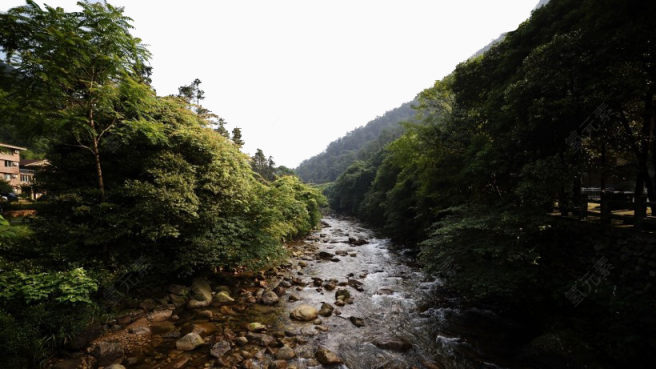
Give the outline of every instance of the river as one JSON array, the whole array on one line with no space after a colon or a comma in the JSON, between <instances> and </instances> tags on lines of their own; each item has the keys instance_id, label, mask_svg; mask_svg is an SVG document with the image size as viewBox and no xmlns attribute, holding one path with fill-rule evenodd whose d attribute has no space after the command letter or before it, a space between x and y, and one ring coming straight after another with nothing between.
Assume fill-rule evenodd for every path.
<instances>
[{"instance_id":1,"label":"river","mask_svg":"<svg viewBox=\"0 0 656 369\"><path fill-rule=\"evenodd\" d=\"M324 346L339 354L344 361L342 368L350 369L432 367L448 369L475 368L499 368L488 361L457 331L466 329L469 335L476 329L462 325L472 313L484 316L493 313L485 311L462 312L456 307L458 302L439 299L438 290L442 283L440 279L427 275L401 250L395 250L388 239L376 238L372 231L363 227L352 220L333 218L323 218L324 227L318 232L309 237L308 242L316 247L315 255L323 251L331 254L347 252L352 256L339 257L339 262L304 256L300 258L308 263L303 272L309 279L318 278L325 280L335 279L342 282L354 279L362 283L360 291L350 288L354 303L340 308L341 316L329 318L325 325L330 329L307 343L310 352L317 346ZM285 310L289 311L301 302L319 306L323 302L334 303L334 294L308 286L298 293L302 301L285 304ZM388 342L408 342L411 348L397 347L393 350L380 348L373 343ZM363 318L364 326L358 327L346 318L353 317ZM366 244L355 246L349 243L349 238L367 240ZM291 323L285 319L281 319L281 326ZM298 367L304 369L303 360L299 360Z\"/></svg>"},{"instance_id":2,"label":"river","mask_svg":"<svg viewBox=\"0 0 656 369\"><path fill-rule=\"evenodd\" d=\"M140 305L144 309L113 323L113 328L92 343L86 352L92 352L98 365L120 362L129 369L287 368L291 369L322 368L317 352L326 348L343 363L331 367L343 369L406 368L447 369L501 368L498 358L504 355L494 348L501 329L492 323L497 320L492 312L474 309L461 309L456 299L441 295L442 281L423 272L407 251L393 247L389 240L376 237L374 233L351 219L324 217L321 228L302 241L287 245L290 257L287 263L266 273L243 276L218 275L209 279L214 296L211 305L199 308L188 308L188 300L175 304L176 294L190 287L169 286L162 296L154 299L163 304L158 307ZM325 306L318 317L302 322L289 315L303 304L319 310L325 302L333 311ZM182 350L179 341L194 333L199 333L198 344ZM233 297L234 301L218 301L220 290ZM338 301L335 295L350 294ZM57 368L67 368L62 360ZM274 296L274 301L264 301L268 297ZM101 342L108 342L99 350Z\"/></svg>"}]
</instances>

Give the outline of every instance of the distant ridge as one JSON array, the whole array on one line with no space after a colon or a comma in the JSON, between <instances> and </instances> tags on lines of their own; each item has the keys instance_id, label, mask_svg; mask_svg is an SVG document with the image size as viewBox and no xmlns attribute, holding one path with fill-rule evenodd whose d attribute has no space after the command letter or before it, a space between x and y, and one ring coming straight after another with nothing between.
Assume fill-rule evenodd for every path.
<instances>
[{"instance_id":1,"label":"distant ridge","mask_svg":"<svg viewBox=\"0 0 656 369\"><path fill-rule=\"evenodd\" d=\"M344 136L330 143L324 152L303 161L295 170L296 174L305 182L321 184L334 181L342 173L355 161L366 159L378 149L402 135L402 128L399 123L405 121L412 120L415 114L412 105L416 103L416 99L389 111L364 125L349 132ZM503 41L507 33L503 33L471 56L473 58L482 55L495 45ZM547 4L551 0L539 0L533 11Z\"/></svg>"},{"instance_id":2,"label":"distant ridge","mask_svg":"<svg viewBox=\"0 0 656 369\"><path fill-rule=\"evenodd\" d=\"M470 58L474 58L479 56L483 54L488 51L491 47L499 43L505 39L507 33L502 33L502 34L485 46L473 54ZM551 0L539 0L538 4L534 7L533 11L547 4Z\"/></svg>"},{"instance_id":3,"label":"distant ridge","mask_svg":"<svg viewBox=\"0 0 656 369\"><path fill-rule=\"evenodd\" d=\"M387 112L364 125L349 132L344 136L330 143L324 152L302 162L295 171L303 181L314 183L324 183L333 181L355 161L365 159L371 154L401 135L402 129L400 122L411 120L415 113L412 105L417 101L413 100Z\"/></svg>"}]
</instances>

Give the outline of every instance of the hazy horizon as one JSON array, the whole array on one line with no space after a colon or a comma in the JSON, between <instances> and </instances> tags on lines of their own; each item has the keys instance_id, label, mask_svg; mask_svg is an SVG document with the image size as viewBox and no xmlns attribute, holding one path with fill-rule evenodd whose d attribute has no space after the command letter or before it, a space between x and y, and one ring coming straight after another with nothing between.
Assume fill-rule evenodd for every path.
<instances>
[{"instance_id":1,"label":"hazy horizon","mask_svg":"<svg viewBox=\"0 0 656 369\"><path fill-rule=\"evenodd\" d=\"M493 2L479 0L435 2L427 1L363 1L355 3L343 1L312 3L304 1L281 1L205 2L194 0L183 2L146 0L142 1L116 0L109 4L125 7L125 13L134 20L133 34L142 39L152 53L153 85L159 95L176 94L178 87L199 78L206 96L202 104L225 119L229 129L241 127L245 142L244 151L251 154L259 147L279 164L294 168L303 160L322 152L328 143L413 98L418 93L451 72L457 65L503 33L513 30L529 17L538 0L508 0ZM75 10L75 0L58 0L45 3L69 10ZM0 8L3 12L25 1L8 0Z\"/></svg>"}]
</instances>

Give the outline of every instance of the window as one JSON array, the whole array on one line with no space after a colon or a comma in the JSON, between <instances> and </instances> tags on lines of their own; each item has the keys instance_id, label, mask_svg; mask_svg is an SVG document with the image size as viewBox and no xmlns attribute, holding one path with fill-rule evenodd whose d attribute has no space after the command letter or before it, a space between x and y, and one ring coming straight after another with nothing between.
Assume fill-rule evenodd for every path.
<instances>
[{"instance_id":1,"label":"window","mask_svg":"<svg viewBox=\"0 0 656 369\"><path fill-rule=\"evenodd\" d=\"M4 174L4 180L6 181L10 181L11 179L11 174Z\"/></svg>"},{"instance_id":2,"label":"window","mask_svg":"<svg viewBox=\"0 0 656 369\"><path fill-rule=\"evenodd\" d=\"M20 178L21 182L23 182L27 183L31 182L31 176L22 174Z\"/></svg>"},{"instance_id":3,"label":"window","mask_svg":"<svg viewBox=\"0 0 656 369\"><path fill-rule=\"evenodd\" d=\"M13 166L13 162L9 160L5 160L4 163L5 167L11 167Z\"/></svg>"}]
</instances>

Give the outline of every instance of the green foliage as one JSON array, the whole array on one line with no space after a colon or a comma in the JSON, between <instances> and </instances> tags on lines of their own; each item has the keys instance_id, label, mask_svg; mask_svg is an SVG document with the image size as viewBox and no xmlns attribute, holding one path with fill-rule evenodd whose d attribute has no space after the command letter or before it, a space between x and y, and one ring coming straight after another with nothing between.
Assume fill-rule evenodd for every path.
<instances>
[{"instance_id":1,"label":"green foliage","mask_svg":"<svg viewBox=\"0 0 656 369\"><path fill-rule=\"evenodd\" d=\"M46 272L26 271L15 269L5 270L5 265L0 265L0 328L0 366L8 368L41 367L56 348L71 342L74 336L87 326L96 314L96 308L91 296L98 290L98 285L94 278L90 277L83 268L76 268L64 271L50 271Z\"/></svg>"},{"instance_id":2,"label":"green foliage","mask_svg":"<svg viewBox=\"0 0 656 369\"><path fill-rule=\"evenodd\" d=\"M32 234L31 230L28 226L22 225L10 225L10 222L8 221L0 215L0 269L3 269L2 263L3 257L9 257L13 251L21 245L21 243L28 241Z\"/></svg>"},{"instance_id":3,"label":"green foliage","mask_svg":"<svg viewBox=\"0 0 656 369\"><path fill-rule=\"evenodd\" d=\"M356 161L348 167L346 171L342 173L330 188L330 204L331 208L339 212L343 212L351 215L356 214L366 192L369 188L375 174L375 168L368 166L363 161Z\"/></svg>"},{"instance_id":4,"label":"green foliage","mask_svg":"<svg viewBox=\"0 0 656 369\"><path fill-rule=\"evenodd\" d=\"M295 176L287 175L278 178L271 184L263 198L268 200L265 205L270 212L267 216L274 221L269 227L271 233L284 240L294 239L302 235L306 234L317 225L321 217L320 208L326 205L325 199L319 190L304 184Z\"/></svg>"},{"instance_id":5,"label":"green foliage","mask_svg":"<svg viewBox=\"0 0 656 369\"><path fill-rule=\"evenodd\" d=\"M71 304L80 303L92 303L90 296L97 290L98 286L94 280L88 276L83 268L78 268L65 272L47 272L31 274L18 271L13 271L3 272L0 276L0 285L3 289L0 293L0 300L4 306L13 302L28 304L40 303L46 301L50 301L58 303L67 303Z\"/></svg>"},{"instance_id":6,"label":"green foliage","mask_svg":"<svg viewBox=\"0 0 656 369\"><path fill-rule=\"evenodd\" d=\"M217 268L264 263L280 252L281 240L299 236L308 231L318 223L318 199L310 194L312 189L300 183L289 184L293 177L285 177L271 183L258 181L247 157L228 139L207 126L200 116L185 108L185 104L177 98L160 98L155 109L149 113L156 121L141 121L141 126L123 130L109 137L105 148L105 171L108 191L105 203L95 201L93 182L81 179L88 164L69 152L69 146L59 146L48 156L53 164L42 177L51 200L40 213L38 236L49 244L47 252L55 260L86 260L91 263L100 262L99 266L124 264L144 256L157 272L165 274L188 274Z\"/></svg>"},{"instance_id":7,"label":"green foliage","mask_svg":"<svg viewBox=\"0 0 656 369\"><path fill-rule=\"evenodd\" d=\"M434 224L428 237L420 243L421 253L420 257L426 264L429 271L440 274L447 278L451 286L470 299L481 301L491 298L513 300L520 306L530 302L523 299L535 297L535 287L542 258L539 247L544 245L545 236L541 233L552 231L548 219L528 221L526 217L510 212L495 213L473 208L448 208L439 215L443 218Z\"/></svg>"},{"instance_id":8,"label":"green foliage","mask_svg":"<svg viewBox=\"0 0 656 369\"><path fill-rule=\"evenodd\" d=\"M14 192L13 191L13 187L7 182L1 179L0 180L0 194L5 194Z\"/></svg>"},{"instance_id":9,"label":"green foliage","mask_svg":"<svg viewBox=\"0 0 656 369\"><path fill-rule=\"evenodd\" d=\"M629 1L553 0L533 12L532 17L480 54L458 65L454 72L417 96L417 124L405 124L402 135L359 162L353 153L363 146L324 157L345 156L338 161L345 164L334 181L325 191L334 210L355 215L382 230L397 243L418 249L426 269L444 275L448 287L471 303L487 303L525 319L524 323L536 332L573 323L589 335L578 339L618 367L645 359L638 352L653 352L653 342L634 346L648 340L647 336L628 332L619 326L638 326L651 307L651 285L645 276L638 276L633 265L613 282L617 290L649 285L631 298L617 296L605 285L580 313L573 314L563 293L603 255L608 253L607 247L626 235L606 228L603 234L597 226L569 219L561 221L547 216L558 202L561 213L578 215L583 199L581 188L603 186L641 193L645 187L650 200L656 199L656 142L652 133L656 114L654 27L650 15L656 11L654 2ZM635 255L622 249L615 260L636 260ZM632 343L616 341L620 330L631 337ZM574 322L560 323L557 319L572 314L577 316ZM640 240L640 253L649 249L645 240ZM630 358L618 353L623 350L633 351ZM621 319L615 314L624 308L626 312ZM335 165L325 165L318 170L334 169ZM605 332L599 342L597 332ZM639 211L638 200L632 205Z\"/></svg>"},{"instance_id":10,"label":"green foliage","mask_svg":"<svg viewBox=\"0 0 656 369\"><path fill-rule=\"evenodd\" d=\"M42 7L31 1L0 15L0 95L0 137L8 137L15 143L30 143L51 162L38 177L38 186L47 192L47 201L40 203L37 217L17 227L0 218L0 367L35 367L97 316L98 286L111 285L136 259L147 265L148 278L173 278L225 268L257 268L280 261L285 252L281 242L302 236L318 224L325 199L318 190L304 184L286 168L276 168L271 157L262 159L259 167L252 167L250 158L238 150L243 144L240 129L234 128L231 142L223 120L200 105L204 95L198 79L180 89L180 96L157 97L150 84L149 54L139 39L130 34L131 22L120 9L103 2L81 2L82 11L67 14L62 8Z\"/></svg>"},{"instance_id":11,"label":"green foliage","mask_svg":"<svg viewBox=\"0 0 656 369\"><path fill-rule=\"evenodd\" d=\"M251 166L254 172L260 175L264 179L270 181L275 178L275 164L271 156L269 156L268 160L261 149L257 149L256 153L251 157Z\"/></svg>"},{"instance_id":12,"label":"green foliage","mask_svg":"<svg viewBox=\"0 0 656 369\"><path fill-rule=\"evenodd\" d=\"M99 146L108 134L133 120L138 120L153 102L154 95L147 83L150 69L145 65L150 55L139 39L130 34L130 19L123 15L123 10L104 3L79 2L82 12L66 13L63 9L46 6L44 10L34 2L30 1L24 6L14 8L2 15L2 35L0 41L6 55L6 64L12 67L21 88L14 98L30 107L30 113L26 118L28 125L41 125L52 129L51 137L69 141L88 153L87 159L95 164L89 170L96 175L100 198L104 199L104 180L102 170L102 153Z\"/></svg>"},{"instance_id":13,"label":"green foliage","mask_svg":"<svg viewBox=\"0 0 656 369\"><path fill-rule=\"evenodd\" d=\"M241 130L239 127L235 127L232 131L232 140L235 145L239 148L243 147L245 143L242 138ZM227 134L227 130L224 136L228 137Z\"/></svg>"}]
</instances>

